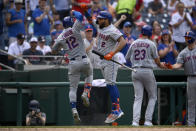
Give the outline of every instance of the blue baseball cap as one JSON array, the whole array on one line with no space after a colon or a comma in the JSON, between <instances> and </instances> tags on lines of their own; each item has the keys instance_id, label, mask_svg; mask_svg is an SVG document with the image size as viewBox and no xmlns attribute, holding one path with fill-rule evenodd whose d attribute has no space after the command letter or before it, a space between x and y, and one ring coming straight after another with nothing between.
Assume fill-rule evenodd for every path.
<instances>
[{"instance_id":1,"label":"blue baseball cap","mask_svg":"<svg viewBox=\"0 0 196 131\"><path fill-rule=\"evenodd\" d=\"M92 25L89 24L85 25L84 29L85 27L85 31L87 31L91 30L92 32L93 28Z\"/></svg>"},{"instance_id":2,"label":"blue baseball cap","mask_svg":"<svg viewBox=\"0 0 196 131\"><path fill-rule=\"evenodd\" d=\"M131 27L132 26L131 22L128 21L124 23L123 27Z\"/></svg>"},{"instance_id":3,"label":"blue baseball cap","mask_svg":"<svg viewBox=\"0 0 196 131\"><path fill-rule=\"evenodd\" d=\"M164 29L161 34L162 35L169 35L170 34L169 31L170 30Z\"/></svg>"}]
</instances>

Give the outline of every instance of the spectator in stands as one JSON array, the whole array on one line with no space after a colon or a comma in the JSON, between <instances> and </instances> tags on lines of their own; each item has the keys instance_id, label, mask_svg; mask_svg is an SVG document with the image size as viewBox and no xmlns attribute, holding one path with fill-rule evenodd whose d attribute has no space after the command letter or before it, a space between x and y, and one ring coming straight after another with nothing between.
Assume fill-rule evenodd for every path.
<instances>
[{"instance_id":1,"label":"spectator in stands","mask_svg":"<svg viewBox=\"0 0 196 131\"><path fill-rule=\"evenodd\" d=\"M160 23L156 20L154 20L154 22L153 20L151 24L152 28L155 28L155 26L160 26Z\"/></svg>"},{"instance_id":2,"label":"spectator in stands","mask_svg":"<svg viewBox=\"0 0 196 131\"><path fill-rule=\"evenodd\" d=\"M64 17L69 16L70 15L69 11L70 13L70 3L71 5L70 0L49 0L50 2L50 6L52 10L53 13L57 12L60 16L60 20L63 21Z\"/></svg>"},{"instance_id":3,"label":"spectator in stands","mask_svg":"<svg viewBox=\"0 0 196 131\"><path fill-rule=\"evenodd\" d=\"M38 101L36 100L31 100L29 104L29 112L26 116L26 126L44 126L46 122L46 114L43 112L41 112L40 107L40 105Z\"/></svg>"},{"instance_id":4,"label":"spectator in stands","mask_svg":"<svg viewBox=\"0 0 196 131\"><path fill-rule=\"evenodd\" d=\"M126 45L124 46L120 52L122 53L124 57L125 57L129 48L132 43L132 42L136 40L136 37L131 34L132 28L132 24L128 21L126 21L123 26L123 33L122 31L123 35L123 36L126 42ZM129 62L124 62L127 64L125 65L131 66L130 60Z\"/></svg>"},{"instance_id":5,"label":"spectator in stands","mask_svg":"<svg viewBox=\"0 0 196 131\"><path fill-rule=\"evenodd\" d=\"M139 38L141 33L141 30L144 25L148 25L143 21L139 21L141 22L135 22L136 27L133 29L132 34L134 36L137 38Z\"/></svg>"},{"instance_id":6,"label":"spectator in stands","mask_svg":"<svg viewBox=\"0 0 196 131\"><path fill-rule=\"evenodd\" d=\"M36 49L42 51L43 55L45 55L50 52L51 52L51 50L50 46L46 45L45 44L46 41L44 37L43 36L39 36L38 41L38 47L37 45Z\"/></svg>"},{"instance_id":7,"label":"spectator in stands","mask_svg":"<svg viewBox=\"0 0 196 131\"><path fill-rule=\"evenodd\" d=\"M172 41L171 34L170 36L169 30L165 29L162 32L161 37L161 41L158 47L158 53L160 57L161 62L167 62L165 63L175 64L176 62L176 58L178 55L177 47L176 46L174 41Z\"/></svg>"},{"instance_id":8,"label":"spectator in stands","mask_svg":"<svg viewBox=\"0 0 196 131\"><path fill-rule=\"evenodd\" d=\"M122 50L119 52L123 53L124 56L126 56L128 50L133 41L136 40L136 37L131 34L132 28L132 24L128 21L126 21L123 26L123 33L122 31L123 35L123 36L126 42L126 44Z\"/></svg>"},{"instance_id":9,"label":"spectator in stands","mask_svg":"<svg viewBox=\"0 0 196 131\"><path fill-rule=\"evenodd\" d=\"M195 5L192 9L192 11L191 15L193 24L192 26L192 30L196 35L196 7Z\"/></svg>"},{"instance_id":10,"label":"spectator in stands","mask_svg":"<svg viewBox=\"0 0 196 131\"><path fill-rule=\"evenodd\" d=\"M98 68L99 66L100 60L99 56L95 55L97 54L92 53L92 50L97 47L96 44L96 38L93 37L93 29L92 25L88 24L86 24L85 27L85 35L84 42L86 50L86 52L90 60L93 67L94 68Z\"/></svg>"},{"instance_id":11,"label":"spectator in stands","mask_svg":"<svg viewBox=\"0 0 196 131\"><path fill-rule=\"evenodd\" d=\"M52 41L52 45L50 46L52 46L54 41L62 32L64 28L63 29L63 25L61 21L59 20L57 21L55 21L54 24L54 29L51 33Z\"/></svg>"},{"instance_id":12,"label":"spectator in stands","mask_svg":"<svg viewBox=\"0 0 196 131\"><path fill-rule=\"evenodd\" d=\"M164 9L162 4L159 0L155 0L151 2L150 2L148 6L148 13L153 14L151 15L155 16L159 14L162 14Z\"/></svg>"},{"instance_id":13,"label":"spectator in stands","mask_svg":"<svg viewBox=\"0 0 196 131\"><path fill-rule=\"evenodd\" d=\"M99 14L100 11L107 10L107 7L106 6L102 6L100 0L94 0L92 6L93 7L88 10L89 14L91 14L92 18L95 20L96 19L98 14Z\"/></svg>"},{"instance_id":14,"label":"spectator in stands","mask_svg":"<svg viewBox=\"0 0 196 131\"><path fill-rule=\"evenodd\" d=\"M149 3L153 1L154 0L143 0L144 4L144 7L147 8L148 8ZM160 1L165 9L166 6L165 1L164 0L160 0Z\"/></svg>"},{"instance_id":15,"label":"spectator in stands","mask_svg":"<svg viewBox=\"0 0 196 131\"><path fill-rule=\"evenodd\" d=\"M30 48L26 50L24 50L23 55L24 55L24 59L27 59L29 63L34 64L44 64L43 59L43 58L38 57L43 55L43 53L41 51L36 49L38 43L38 39L36 37L32 37L29 42L30 44ZM25 56L26 55L28 56ZM34 55L36 56L33 56Z\"/></svg>"},{"instance_id":16,"label":"spectator in stands","mask_svg":"<svg viewBox=\"0 0 196 131\"><path fill-rule=\"evenodd\" d=\"M178 5L178 0L169 0L168 3L167 9L168 13L170 16L177 11L176 9L177 3Z\"/></svg>"},{"instance_id":17,"label":"spectator in stands","mask_svg":"<svg viewBox=\"0 0 196 131\"><path fill-rule=\"evenodd\" d=\"M84 16L84 12L86 9L84 8L89 8L87 9L91 8L93 3L92 0L71 0L72 7L72 11L73 10L77 11L83 14Z\"/></svg>"},{"instance_id":18,"label":"spectator in stands","mask_svg":"<svg viewBox=\"0 0 196 131\"><path fill-rule=\"evenodd\" d=\"M8 60L12 61L13 59L14 61L13 60L14 63L12 64L17 64L15 63L19 62L19 60L12 56L13 55L19 57L21 57L23 53L23 51L30 48L30 47L29 43L25 41L25 35L23 34L18 34L17 36L17 40L13 42L9 45L8 52L8 54L11 54L9 55L8 56Z\"/></svg>"},{"instance_id":19,"label":"spectator in stands","mask_svg":"<svg viewBox=\"0 0 196 131\"><path fill-rule=\"evenodd\" d=\"M141 21L142 19L141 14L142 16L141 11L143 10L144 6L143 0L137 0L136 2L134 14L133 19L135 21Z\"/></svg>"},{"instance_id":20,"label":"spectator in stands","mask_svg":"<svg viewBox=\"0 0 196 131\"><path fill-rule=\"evenodd\" d=\"M153 28L151 39L153 41L157 44L157 47L159 42L160 42L161 38L161 32L162 30L160 25L158 24L159 25L154 25Z\"/></svg>"},{"instance_id":21,"label":"spectator in stands","mask_svg":"<svg viewBox=\"0 0 196 131\"><path fill-rule=\"evenodd\" d=\"M185 8L186 8L190 11L192 8L193 7L195 6L195 0L179 0L183 3L184 3Z\"/></svg>"},{"instance_id":22,"label":"spectator in stands","mask_svg":"<svg viewBox=\"0 0 196 131\"><path fill-rule=\"evenodd\" d=\"M53 14L53 18L54 22L57 21L61 20L60 19L60 14L59 16L58 12L54 12Z\"/></svg>"},{"instance_id":23,"label":"spectator in stands","mask_svg":"<svg viewBox=\"0 0 196 131\"><path fill-rule=\"evenodd\" d=\"M122 15L126 15L127 19L126 17L126 20L122 21L120 25L119 26L119 27L121 30L123 26L125 22L125 21L129 21L129 22L133 23L133 19L132 16L133 18L132 14L133 15L136 3L136 0L118 0L118 2L116 8L117 20L118 20L120 19Z\"/></svg>"},{"instance_id":24,"label":"spectator in stands","mask_svg":"<svg viewBox=\"0 0 196 131\"><path fill-rule=\"evenodd\" d=\"M33 11L39 6L39 0L25 0L25 4L26 12L29 12L29 16L31 16Z\"/></svg>"},{"instance_id":25,"label":"spectator in stands","mask_svg":"<svg viewBox=\"0 0 196 131\"><path fill-rule=\"evenodd\" d=\"M46 41L46 45L50 45L51 41L50 31L51 25L52 23L53 25L53 19L50 15L49 13L50 9L49 6L46 5L46 0L39 0L39 8L36 8L33 12L32 16L34 21L34 34L36 37L43 36L45 37Z\"/></svg>"},{"instance_id":26,"label":"spectator in stands","mask_svg":"<svg viewBox=\"0 0 196 131\"><path fill-rule=\"evenodd\" d=\"M179 51L180 51L186 47L186 45L184 37L185 32L189 31L192 25L192 21L191 17L189 13L184 11L184 4L181 2L180 1L177 5L177 9L178 11L172 15L170 23L169 23L172 27L173 35L172 37L175 42L176 45Z\"/></svg>"},{"instance_id":27,"label":"spectator in stands","mask_svg":"<svg viewBox=\"0 0 196 131\"><path fill-rule=\"evenodd\" d=\"M22 6L23 0L15 0L15 8L9 9L7 14L6 15L6 23L8 27L8 28L9 44L15 41L16 41L16 35L20 33L25 34L25 12L22 8Z\"/></svg>"}]
</instances>

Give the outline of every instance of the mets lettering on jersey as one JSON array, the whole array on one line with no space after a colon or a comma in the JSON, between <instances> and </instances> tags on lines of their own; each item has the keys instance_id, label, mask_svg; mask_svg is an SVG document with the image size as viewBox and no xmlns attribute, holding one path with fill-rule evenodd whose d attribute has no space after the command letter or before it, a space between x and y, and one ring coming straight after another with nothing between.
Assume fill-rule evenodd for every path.
<instances>
[{"instance_id":1,"label":"mets lettering on jersey","mask_svg":"<svg viewBox=\"0 0 196 131\"><path fill-rule=\"evenodd\" d=\"M110 35L105 35L101 33L98 33L98 38L101 39L105 40L106 41L109 39Z\"/></svg>"},{"instance_id":2,"label":"mets lettering on jersey","mask_svg":"<svg viewBox=\"0 0 196 131\"><path fill-rule=\"evenodd\" d=\"M71 28L70 30L69 30L63 34L63 38L65 38L65 39L69 36L73 34L73 32Z\"/></svg>"},{"instance_id":3,"label":"mets lettering on jersey","mask_svg":"<svg viewBox=\"0 0 196 131\"><path fill-rule=\"evenodd\" d=\"M186 62L191 60L191 58L195 60L196 60L196 55L194 56L189 56L185 57L184 63L185 62L186 64Z\"/></svg>"},{"instance_id":4,"label":"mets lettering on jersey","mask_svg":"<svg viewBox=\"0 0 196 131\"><path fill-rule=\"evenodd\" d=\"M149 44L147 43L137 43L133 45L133 48L142 47L144 47L148 48L149 46Z\"/></svg>"}]
</instances>

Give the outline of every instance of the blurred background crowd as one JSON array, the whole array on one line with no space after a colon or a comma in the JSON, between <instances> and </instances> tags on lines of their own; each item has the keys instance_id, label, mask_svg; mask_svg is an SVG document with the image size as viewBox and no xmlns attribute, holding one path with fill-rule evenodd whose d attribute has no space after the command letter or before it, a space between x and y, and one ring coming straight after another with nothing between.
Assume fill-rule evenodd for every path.
<instances>
[{"instance_id":1,"label":"blurred background crowd","mask_svg":"<svg viewBox=\"0 0 196 131\"><path fill-rule=\"evenodd\" d=\"M63 18L70 15L70 10L75 10L84 14L83 5L85 4L88 8L88 12L93 16L91 17L95 20L99 12L103 10L109 11L113 17L113 23L122 32L127 44L121 51L119 56L119 60L131 67L131 63L127 63L123 58L126 54L129 47L133 41L140 37L140 32L143 25L151 25L153 29L153 34L151 39L156 43L159 55L162 62L174 64L179 52L186 46L184 36L185 32L191 30L196 33L196 11L195 0L0 0L0 63L13 67L17 62L16 57L20 57L27 58L31 64L54 64L59 62L54 61L55 57L38 57L43 56L53 55L51 52L51 48L59 34L63 31ZM84 20L84 29L82 33L86 47L87 54L91 57L91 52L93 48L96 48L96 30ZM63 59L66 64L68 61L65 53L63 50L57 56L63 56L60 61ZM96 64L96 58L92 57L91 60L95 68ZM9 56L2 52L2 50L9 53ZM36 54L37 57L28 57Z\"/></svg>"}]
</instances>

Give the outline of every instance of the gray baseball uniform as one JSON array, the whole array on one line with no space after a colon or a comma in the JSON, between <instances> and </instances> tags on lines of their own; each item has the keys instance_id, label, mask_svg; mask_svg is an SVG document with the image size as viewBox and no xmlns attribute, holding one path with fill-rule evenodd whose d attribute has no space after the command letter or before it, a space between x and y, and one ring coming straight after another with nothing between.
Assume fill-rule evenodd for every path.
<instances>
[{"instance_id":1,"label":"gray baseball uniform","mask_svg":"<svg viewBox=\"0 0 196 131\"><path fill-rule=\"evenodd\" d=\"M128 51L126 56L126 60L130 60L132 64L132 67L136 69L138 71L136 72L132 72L132 77L134 88L135 94L135 98L133 108L133 122L135 122L139 123L141 111L141 107L143 98L143 94L144 88L145 88L148 94L149 101L148 104L146 111L145 117L145 121L151 121L154 110L155 105L157 98L157 87L156 82L153 71L154 63L154 59L157 58L158 58L158 54L157 49L155 43L148 39L138 39L133 42Z\"/></svg>"},{"instance_id":2,"label":"gray baseball uniform","mask_svg":"<svg viewBox=\"0 0 196 131\"><path fill-rule=\"evenodd\" d=\"M188 77L187 78L187 90L188 106L188 125L195 125L196 109L196 48L192 49L194 50L189 50L187 46L185 49L181 51L177 59L177 63L183 64L185 73Z\"/></svg>"},{"instance_id":3,"label":"gray baseball uniform","mask_svg":"<svg viewBox=\"0 0 196 131\"><path fill-rule=\"evenodd\" d=\"M97 50L103 54L105 55L111 52L117 44L117 40L122 36L122 34L115 26L111 24L109 26L102 29L98 29L97 46ZM117 73L118 69L118 65L111 61L106 61L108 60L103 59L100 64L101 65L102 73L105 79L107 84L111 84L111 85L115 84L116 80ZM113 59L115 60L119 59L117 57L113 56Z\"/></svg>"},{"instance_id":4,"label":"gray baseball uniform","mask_svg":"<svg viewBox=\"0 0 196 131\"><path fill-rule=\"evenodd\" d=\"M80 81L80 75L81 73L85 75L86 75L85 82L91 84L93 79L93 71L92 66L89 59L86 54L84 42L80 33L80 29L81 31L83 28L82 22L81 24L77 19L72 28L68 28L63 31L59 36L55 42L53 49L56 50L60 47L64 47L63 48L66 52L68 55L68 57L70 60L68 67L68 72L70 84L70 91L69 95L70 99L70 102L76 102L76 93L79 81Z\"/></svg>"}]
</instances>

